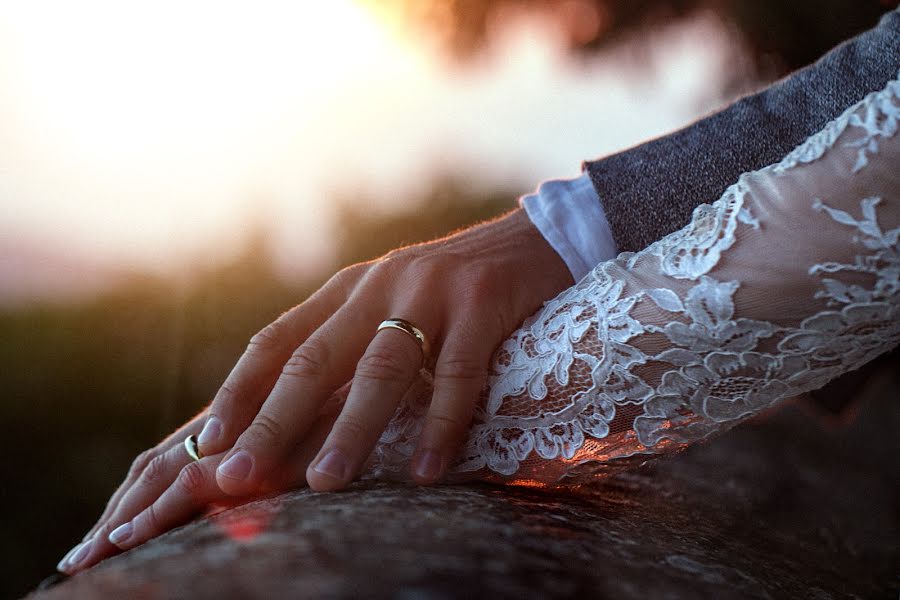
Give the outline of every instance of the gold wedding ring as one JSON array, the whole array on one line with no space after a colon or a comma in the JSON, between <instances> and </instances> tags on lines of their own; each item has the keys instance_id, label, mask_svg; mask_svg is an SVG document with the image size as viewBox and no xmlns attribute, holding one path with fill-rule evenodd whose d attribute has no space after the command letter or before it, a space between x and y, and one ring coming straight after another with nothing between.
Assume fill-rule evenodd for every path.
<instances>
[{"instance_id":1,"label":"gold wedding ring","mask_svg":"<svg viewBox=\"0 0 900 600\"><path fill-rule=\"evenodd\" d=\"M420 347L423 357L423 366L427 363L430 357L430 344L424 333L417 327L408 321L398 318L390 318L381 322L376 331L376 334L384 329L391 328L402 331L416 340Z\"/></svg>"},{"instance_id":2,"label":"gold wedding ring","mask_svg":"<svg viewBox=\"0 0 900 600\"><path fill-rule=\"evenodd\" d=\"M198 461L202 458L202 454L199 449L197 438L197 436L192 434L187 437L184 442L185 449L187 453L194 461Z\"/></svg>"}]
</instances>

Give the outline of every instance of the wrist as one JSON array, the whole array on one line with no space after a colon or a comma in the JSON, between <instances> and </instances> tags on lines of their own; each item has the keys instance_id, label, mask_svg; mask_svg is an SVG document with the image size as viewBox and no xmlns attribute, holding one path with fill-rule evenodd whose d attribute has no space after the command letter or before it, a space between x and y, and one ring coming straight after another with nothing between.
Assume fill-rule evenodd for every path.
<instances>
[{"instance_id":1,"label":"wrist","mask_svg":"<svg viewBox=\"0 0 900 600\"><path fill-rule=\"evenodd\" d=\"M562 258L533 223L524 209L520 208L507 215L514 233L523 243L523 254L529 261L525 271L533 275L532 280L541 280L540 287L545 290L543 297L550 299L562 291L574 285L575 281L568 267Z\"/></svg>"},{"instance_id":2,"label":"wrist","mask_svg":"<svg viewBox=\"0 0 900 600\"><path fill-rule=\"evenodd\" d=\"M575 281L582 279L595 265L615 257L618 252L601 202L587 174L574 179L547 181L540 185L537 192L523 197L520 202L530 220L565 263Z\"/></svg>"}]
</instances>

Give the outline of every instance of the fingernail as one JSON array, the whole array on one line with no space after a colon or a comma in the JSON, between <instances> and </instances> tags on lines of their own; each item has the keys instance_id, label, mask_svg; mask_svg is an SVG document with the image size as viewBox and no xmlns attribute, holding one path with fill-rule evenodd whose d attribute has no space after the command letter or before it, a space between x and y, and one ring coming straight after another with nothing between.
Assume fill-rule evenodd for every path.
<instances>
[{"instance_id":1,"label":"fingernail","mask_svg":"<svg viewBox=\"0 0 900 600\"><path fill-rule=\"evenodd\" d=\"M218 467L218 471L221 475L239 481L246 479L252 468L253 461L249 453L242 450L232 456Z\"/></svg>"},{"instance_id":2,"label":"fingernail","mask_svg":"<svg viewBox=\"0 0 900 600\"><path fill-rule=\"evenodd\" d=\"M441 456L433 450L429 449L419 456L415 469L415 474L418 478L429 481L436 480L440 474L442 463Z\"/></svg>"},{"instance_id":3,"label":"fingernail","mask_svg":"<svg viewBox=\"0 0 900 600\"><path fill-rule=\"evenodd\" d=\"M59 562L55 568L59 571L63 571L67 564L69 557L83 544L78 544L70 549L63 557Z\"/></svg>"},{"instance_id":4,"label":"fingernail","mask_svg":"<svg viewBox=\"0 0 900 600\"><path fill-rule=\"evenodd\" d=\"M211 416L206 422L198 438L198 442L200 445L204 445L212 443L218 440L222 433L222 425L220 420L216 416Z\"/></svg>"},{"instance_id":5,"label":"fingernail","mask_svg":"<svg viewBox=\"0 0 900 600\"><path fill-rule=\"evenodd\" d=\"M117 546L126 541L131 537L133 530L133 526L131 522L128 522L116 528L109 534L108 539L111 543Z\"/></svg>"},{"instance_id":6,"label":"fingernail","mask_svg":"<svg viewBox=\"0 0 900 600\"><path fill-rule=\"evenodd\" d=\"M91 549L93 540L89 540L80 546L76 552L72 555L68 562L67 566L71 568L79 565L88 555Z\"/></svg>"},{"instance_id":7,"label":"fingernail","mask_svg":"<svg viewBox=\"0 0 900 600\"><path fill-rule=\"evenodd\" d=\"M337 449L332 449L325 455L323 459L319 461L314 469L318 473L332 477L344 481L347 468L347 461L341 451Z\"/></svg>"}]
</instances>

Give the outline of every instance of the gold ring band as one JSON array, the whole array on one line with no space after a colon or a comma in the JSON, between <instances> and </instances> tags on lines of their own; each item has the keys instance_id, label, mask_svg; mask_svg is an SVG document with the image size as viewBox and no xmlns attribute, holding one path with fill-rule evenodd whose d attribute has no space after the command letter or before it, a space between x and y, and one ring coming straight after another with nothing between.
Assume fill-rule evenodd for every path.
<instances>
[{"instance_id":1,"label":"gold ring band","mask_svg":"<svg viewBox=\"0 0 900 600\"><path fill-rule=\"evenodd\" d=\"M202 457L202 453L200 452L196 435L190 435L185 439L184 443L185 449L188 455L195 461L199 461Z\"/></svg>"},{"instance_id":2,"label":"gold ring band","mask_svg":"<svg viewBox=\"0 0 900 600\"><path fill-rule=\"evenodd\" d=\"M417 327L408 321L398 318L390 318L381 322L376 331L377 333L384 329L391 328L400 330L407 334L416 340L419 345L423 355L423 365L430 359L430 344L424 333Z\"/></svg>"}]
</instances>

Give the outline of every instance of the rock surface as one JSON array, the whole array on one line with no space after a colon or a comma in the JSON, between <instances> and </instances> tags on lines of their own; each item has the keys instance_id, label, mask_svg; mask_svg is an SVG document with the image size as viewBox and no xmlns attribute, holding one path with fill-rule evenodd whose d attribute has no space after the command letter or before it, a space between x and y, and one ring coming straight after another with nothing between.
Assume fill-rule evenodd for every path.
<instances>
[{"instance_id":1,"label":"rock surface","mask_svg":"<svg viewBox=\"0 0 900 600\"><path fill-rule=\"evenodd\" d=\"M886 396L864 403L860 417L848 426L830 427L794 406L770 418L747 424L716 440L630 474L614 477L577 493L481 485L419 487L390 484L360 484L341 494L320 494L300 490L245 505L187 525L49 589L33 593L33 600L92 598L350 598L588 597L593 598L897 598L900 557L900 505L897 389Z\"/></svg>"}]
</instances>

